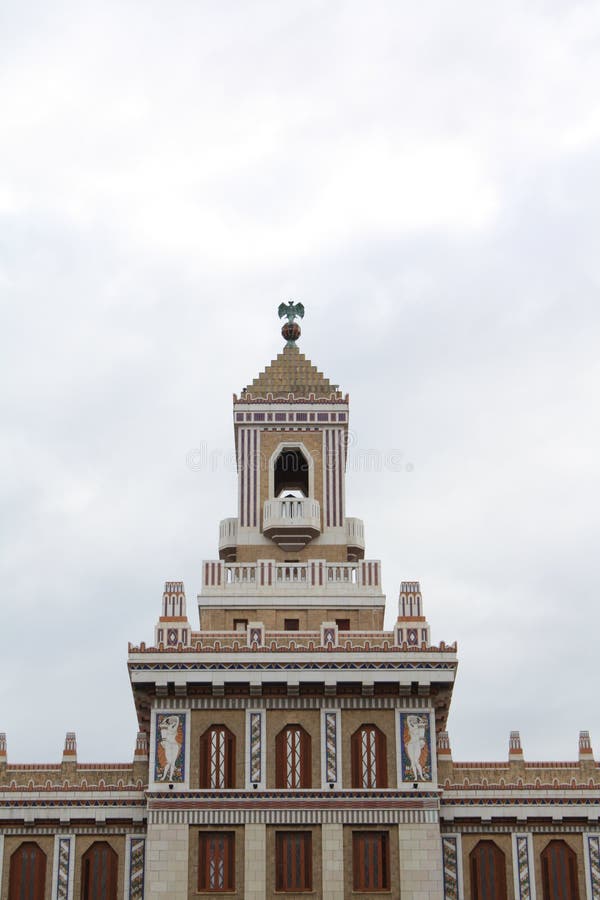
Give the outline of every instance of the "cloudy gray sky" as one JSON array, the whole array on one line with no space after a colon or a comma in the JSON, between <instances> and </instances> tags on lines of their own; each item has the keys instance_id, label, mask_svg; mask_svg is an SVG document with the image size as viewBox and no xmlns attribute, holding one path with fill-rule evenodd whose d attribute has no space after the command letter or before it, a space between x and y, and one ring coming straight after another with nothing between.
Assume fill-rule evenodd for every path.
<instances>
[{"instance_id":1,"label":"cloudy gray sky","mask_svg":"<svg viewBox=\"0 0 600 900\"><path fill-rule=\"evenodd\" d=\"M184 579L194 625L202 559L216 557L218 519L236 513L230 400L282 347L275 307L291 296L307 305L300 348L350 395L353 448L348 477L348 513L365 519L368 555L382 559L390 624L401 579L420 579L434 640L459 641L460 665L449 726L455 759L504 759L510 729L520 729L527 759L576 758L578 730L588 728L600 757L597 650L600 629L598 548L599 436L600 6L595 2L335 2L227 2L128 0L49 3L8 0L0 12L0 278L2 377L0 400L2 636L0 662L0 730L7 731L11 761L58 761L67 729L77 731L80 759L94 761L131 759L137 727L126 669L127 641L151 640L165 579ZM193 448L206 448L207 464L193 469L185 461ZM358 464L368 448L383 454L379 469Z\"/></svg>"}]
</instances>

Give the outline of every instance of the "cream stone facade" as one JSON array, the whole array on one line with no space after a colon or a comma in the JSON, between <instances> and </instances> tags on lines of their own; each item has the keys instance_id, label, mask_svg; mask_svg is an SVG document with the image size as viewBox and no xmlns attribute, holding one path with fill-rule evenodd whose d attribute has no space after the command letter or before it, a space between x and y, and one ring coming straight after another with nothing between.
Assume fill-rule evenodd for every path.
<instances>
[{"instance_id":1,"label":"cream stone facade","mask_svg":"<svg viewBox=\"0 0 600 900\"><path fill-rule=\"evenodd\" d=\"M129 645L128 664L139 729L132 763L88 765L78 761L75 734L67 735L61 764L20 765L9 762L5 736L0 734L0 900L193 900L222 894L248 900L287 897L428 900L600 900L600 778L587 731L580 734L578 759L570 763L527 762L517 732L511 732L506 760L493 763L454 761L446 728L457 665L456 644L432 641L418 581L401 582L395 626L385 631L380 561L366 558L363 521L347 515L345 489L349 399L299 352L293 311L282 305L289 322L284 327L285 349L232 403L238 467L238 510L218 525L218 553L202 563L202 585L198 600L199 628L189 619L183 583L166 582L153 639Z\"/></svg>"}]
</instances>

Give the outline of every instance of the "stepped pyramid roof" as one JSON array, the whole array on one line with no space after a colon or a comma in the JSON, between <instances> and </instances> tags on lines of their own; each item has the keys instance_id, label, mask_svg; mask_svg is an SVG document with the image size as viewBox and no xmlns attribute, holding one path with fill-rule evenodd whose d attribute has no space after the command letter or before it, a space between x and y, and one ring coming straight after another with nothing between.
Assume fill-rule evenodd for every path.
<instances>
[{"instance_id":1,"label":"stepped pyramid roof","mask_svg":"<svg viewBox=\"0 0 600 900\"><path fill-rule=\"evenodd\" d=\"M267 399L267 395L271 395L272 399L295 399L309 399L310 395L314 395L314 399L342 400L342 394L338 386L331 383L305 356L295 345L286 345L281 353L247 386L242 391L240 400Z\"/></svg>"}]
</instances>

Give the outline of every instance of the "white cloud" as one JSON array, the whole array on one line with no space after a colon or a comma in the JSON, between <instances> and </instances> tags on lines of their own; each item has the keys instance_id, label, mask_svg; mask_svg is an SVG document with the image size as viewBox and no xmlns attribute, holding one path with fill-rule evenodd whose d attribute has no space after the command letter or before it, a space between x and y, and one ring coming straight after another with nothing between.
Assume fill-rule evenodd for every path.
<instances>
[{"instance_id":1,"label":"white cloud","mask_svg":"<svg viewBox=\"0 0 600 900\"><path fill-rule=\"evenodd\" d=\"M130 758L136 726L124 666L127 641L150 640L164 580L184 577L191 608L200 585L200 560L215 555L218 519L235 512L235 478L225 465L195 473L186 466L186 453L204 441L218 454L231 448L231 398L281 347L274 307L297 295L307 305L301 348L352 396L352 422L360 448L400 449L414 471L350 471L348 512L365 518L369 553L382 559L391 619L400 579L420 578L434 637L459 641L461 665L450 722L456 757L493 758L505 752L508 729L520 726L528 756L574 756L578 728L600 732L589 672L598 620L594 537L597 532L598 452L598 110L600 12L595 3L509 4L307 3L11 4L3 14L0 78L3 136L0 146L0 292L3 368L1 465L3 470L0 570L7 595L0 700L11 759L59 759L65 730L78 730L82 757ZM576 702L555 679L565 671L580 690Z\"/></svg>"}]
</instances>

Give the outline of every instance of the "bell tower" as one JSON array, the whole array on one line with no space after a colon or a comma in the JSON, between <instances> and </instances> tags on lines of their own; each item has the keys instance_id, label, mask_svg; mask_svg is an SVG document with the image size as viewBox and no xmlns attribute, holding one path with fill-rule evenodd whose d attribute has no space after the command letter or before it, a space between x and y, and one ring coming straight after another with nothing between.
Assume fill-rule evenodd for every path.
<instances>
[{"instance_id":1,"label":"bell tower","mask_svg":"<svg viewBox=\"0 0 600 900\"><path fill-rule=\"evenodd\" d=\"M129 668L140 728L148 737L147 900L182 900L218 890L238 900L269 900L303 892L327 900L384 894L395 900L442 900L442 862L436 736L445 732L457 662L455 645L432 645L418 581L401 582L396 625L385 631L380 561L365 558L363 521L347 516L345 486L350 400L298 350L303 304L289 302L278 307L285 346L272 362L232 400L238 481L237 514L220 522L218 558L203 561L198 631L187 620L183 583L167 582L153 647L130 647Z\"/></svg>"},{"instance_id":2,"label":"bell tower","mask_svg":"<svg viewBox=\"0 0 600 900\"><path fill-rule=\"evenodd\" d=\"M304 316L304 306L290 302L279 306L279 316L288 318L281 331L286 343L282 351L267 368L234 398L234 424L238 471L238 517L221 523L220 556L231 561L251 562L267 554L281 561L292 557L298 562L316 557L342 562L363 557L362 521L345 518L345 476L349 410L349 400L297 349L300 327L293 319Z\"/></svg>"},{"instance_id":3,"label":"bell tower","mask_svg":"<svg viewBox=\"0 0 600 900\"><path fill-rule=\"evenodd\" d=\"M304 628L318 628L323 620L338 621L352 628L382 629L385 599L381 591L379 561L364 561L364 529L362 520L346 515L345 481L350 399L298 350L297 342L302 331L296 319L305 316L302 303L281 303L278 316L286 319L281 331L286 343L276 359L233 399L233 409L238 481L238 515L221 521L219 529L219 557L228 567L205 564L203 593L200 599L201 627L224 628L245 622L244 605L261 620L277 618L276 604L269 602L269 615L265 615L263 604L247 597L258 587L273 590L261 591L263 599L279 598L280 589L317 588L311 606L297 600L283 605L280 625L295 620ZM222 604L211 614L212 596L224 593L233 601L225 610ZM338 602L347 610L342 617L335 612Z\"/></svg>"}]
</instances>

